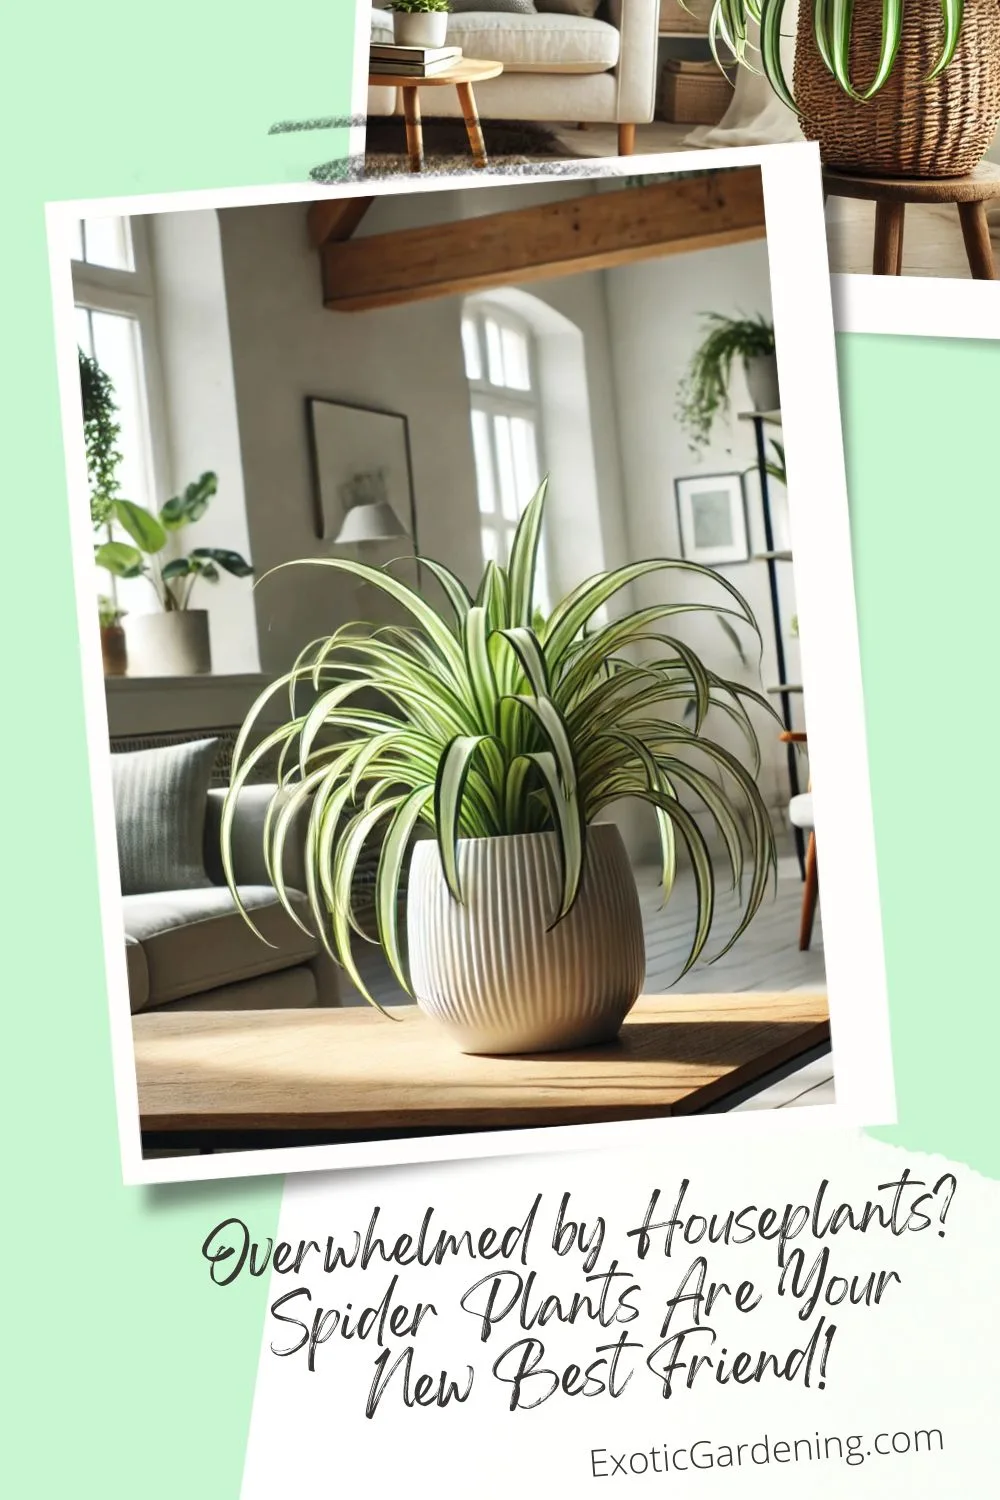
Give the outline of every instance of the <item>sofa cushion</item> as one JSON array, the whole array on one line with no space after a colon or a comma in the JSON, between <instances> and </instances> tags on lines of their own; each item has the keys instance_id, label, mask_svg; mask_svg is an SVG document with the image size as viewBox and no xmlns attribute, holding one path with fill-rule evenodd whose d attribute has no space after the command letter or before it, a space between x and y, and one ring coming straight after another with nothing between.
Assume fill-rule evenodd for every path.
<instances>
[{"instance_id":1,"label":"sofa cushion","mask_svg":"<svg viewBox=\"0 0 1000 1500\"><path fill-rule=\"evenodd\" d=\"M125 940L127 979L129 991L131 1011L134 1013L147 1007L149 999L149 978L144 951L140 943L135 938L126 935Z\"/></svg>"},{"instance_id":2,"label":"sofa cushion","mask_svg":"<svg viewBox=\"0 0 1000 1500\"><path fill-rule=\"evenodd\" d=\"M486 12L499 12L529 14L536 12L537 8L533 0L450 0L450 10L454 15L473 11Z\"/></svg>"},{"instance_id":3,"label":"sofa cushion","mask_svg":"<svg viewBox=\"0 0 1000 1500\"><path fill-rule=\"evenodd\" d=\"M567 14L576 16L594 18L604 0L537 0L537 8L544 12Z\"/></svg>"},{"instance_id":4,"label":"sofa cushion","mask_svg":"<svg viewBox=\"0 0 1000 1500\"><path fill-rule=\"evenodd\" d=\"M209 739L111 755L112 782L122 895L130 896L157 891L203 888L210 884L205 868L203 846L207 795L219 741Z\"/></svg>"},{"instance_id":5,"label":"sofa cushion","mask_svg":"<svg viewBox=\"0 0 1000 1500\"><path fill-rule=\"evenodd\" d=\"M206 1011L303 1009L316 1007L319 1003L316 977L311 967L301 964L295 967L190 996L165 1006L162 1010L173 1012Z\"/></svg>"},{"instance_id":6,"label":"sofa cushion","mask_svg":"<svg viewBox=\"0 0 1000 1500\"><path fill-rule=\"evenodd\" d=\"M615 27L601 20L566 14L496 14L474 11L448 17L447 44L459 46L467 57L500 61L508 73L602 73L615 68L619 60L620 34ZM390 13L374 11L372 22L372 41L392 42L392 25Z\"/></svg>"},{"instance_id":7,"label":"sofa cushion","mask_svg":"<svg viewBox=\"0 0 1000 1500\"><path fill-rule=\"evenodd\" d=\"M130 995L132 1011L157 1006L224 985L232 984L312 960L320 951L319 940L302 931L283 909L270 886L240 886L240 898L267 942L262 942L241 916L227 887L127 896L122 900L127 951L130 940L141 945L147 976L145 999ZM309 921L306 897L293 892L292 899L303 920Z\"/></svg>"}]
</instances>

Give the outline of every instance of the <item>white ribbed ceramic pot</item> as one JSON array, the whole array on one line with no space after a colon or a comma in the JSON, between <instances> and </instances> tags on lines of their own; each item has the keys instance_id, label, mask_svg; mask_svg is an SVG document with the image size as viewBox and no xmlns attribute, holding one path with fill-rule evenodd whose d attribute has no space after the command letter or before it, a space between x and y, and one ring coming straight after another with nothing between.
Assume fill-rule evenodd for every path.
<instances>
[{"instance_id":1,"label":"white ribbed ceramic pot","mask_svg":"<svg viewBox=\"0 0 1000 1500\"><path fill-rule=\"evenodd\" d=\"M420 841L413 850L407 896L409 966L414 995L422 1010L448 1028L463 1052L495 1055L576 1048L613 1039L638 996L644 979L645 957L640 907L633 874L621 836L613 824L590 826L581 889L570 913L549 931L561 890L558 842L554 833L543 833L459 841L458 862L463 901L458 903L448 890L435 840Z\"/></svg>"}]
</instances>

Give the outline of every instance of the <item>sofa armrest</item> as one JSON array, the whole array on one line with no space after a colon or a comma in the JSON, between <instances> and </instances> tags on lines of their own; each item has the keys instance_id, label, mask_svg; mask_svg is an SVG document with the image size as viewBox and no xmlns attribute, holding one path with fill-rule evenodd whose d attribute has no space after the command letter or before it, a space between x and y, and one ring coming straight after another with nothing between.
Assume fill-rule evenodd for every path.
<instances>
[{"instance_id":1,"label":"sofa armrest","mask_svg":"<svg viewBox=\"0 0 1000 1500\"><path fill-rule=\"evenodd\" d=\"M231 840L236 883L242 885L270 885L263 851L263 833L267 811L277 789L274 784L251 784L243 787L238 795ZM222 812L226 796L226 790L213 788L208 793L204 845L207 874L214 884L225 884L220 841ZM294 819L286 840L283 863L284 879L289 886L300 891L305 891L304 846L309 807L305 805Z\"/></svg>"},{"instance_id":2,"label":"sofa armrest","mask_svg":"<svg viewBox=\"0 0 1000 1500\"><path fill-rule=\"evenodd\" d=\"M607 19L620 31L620 50L617 71L617 94L616 117L619 123L648 123L653 119L655 107L660 0L607 0Z\"/></svg>"}]
</instances>

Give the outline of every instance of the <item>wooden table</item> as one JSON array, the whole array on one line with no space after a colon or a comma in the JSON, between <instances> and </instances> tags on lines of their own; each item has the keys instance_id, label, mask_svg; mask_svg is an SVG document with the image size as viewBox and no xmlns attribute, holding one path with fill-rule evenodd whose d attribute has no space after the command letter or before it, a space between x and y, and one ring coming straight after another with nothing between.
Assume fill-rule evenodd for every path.
<instances>
[{"instance_id":1,"label":"wooden table","mask_svg":"<svg viewBox=\"0 0 1000 1500\"><path fill-rule=\"evenodd\" d=\"M965 177L930 179L891 178L850 174L827 170L823 174L825 194L876 202L876 214L872 274L898 276L902 274L905 205L953 203L957 208L970 269L974 279L997 279L986 209L987 201L1000 198L1000 166L984 161Z\"/></svg>"},{"instance_id":2,"label":"wooden table","mask_svg":"<svg viewBox=\"0 0 1000 1500\"><path fill-rule=\"evenodd\" d=\"M446 1032L412 1006L393 1008L394 1023L367 1007L274 1011L147 1013L133 1017L140 1116L145 1145L303 1144L326 1140L573 1124L688 1114L714 1105L830 1040L826 996L811 994L745 994L640 996L615 1043L568 1052L497 1058L461 1055Z\"/></svg>"},{"instance_id":3,"label":"wooden table","mask_svg":"<svg viewBox=\"0 0 1000 1500\"><path fill-rule=\"evenodd\" d=\"M399 89L402 97L410 171L421 172L424 163L423 142L419 89L436 87L454 87L458 94L475 167L486 168L488 160L473 89L474 84L499 76L503 71L503 63L492 61L463 58L453 69L427 77L404 77L397 74L369 73L369 87L387 87Z\"/></svg>"}]
</instances>

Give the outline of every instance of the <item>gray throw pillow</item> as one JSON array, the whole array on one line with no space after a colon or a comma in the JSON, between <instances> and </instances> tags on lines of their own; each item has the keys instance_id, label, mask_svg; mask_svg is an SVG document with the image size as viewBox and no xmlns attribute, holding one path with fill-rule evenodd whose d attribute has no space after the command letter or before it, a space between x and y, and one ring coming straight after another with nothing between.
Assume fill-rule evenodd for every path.
<instances>
[{"instance_id":1,"label":"gray throw pillow","mask_svg":"<svg viewBox=\"0 0 1000 1500\"><path fill-rule=\"evenodd\" d=\"M566 14L588 18L594 18L601 6L603 0L537 0L537 8L542 12Z\"/></svg>"},{"instance_id":2,"label":"gray throw pillow","mask_svg":"<svg viewBox=\"0 0 1000 1500\"><path fill-rule=\"evenodd\" d=\"M456 14L472 12L483 12L487 13L502 12L517 14L537 14L537 7L533 0L451 0L450 11Z\"/></svg>"},{"instance_id":3,"label":"gray throw pillow","mask_svg":"<svg viewBox=\"0 0 1000 1500\"><path fill-rule=\"evenodd\" d=\"M216 738L134 752L111 754L112 780L122 895L133 895L208 887L211 883L206 873L203 847L207 796L219 745Z\"/></svg>"}]
</instances>

